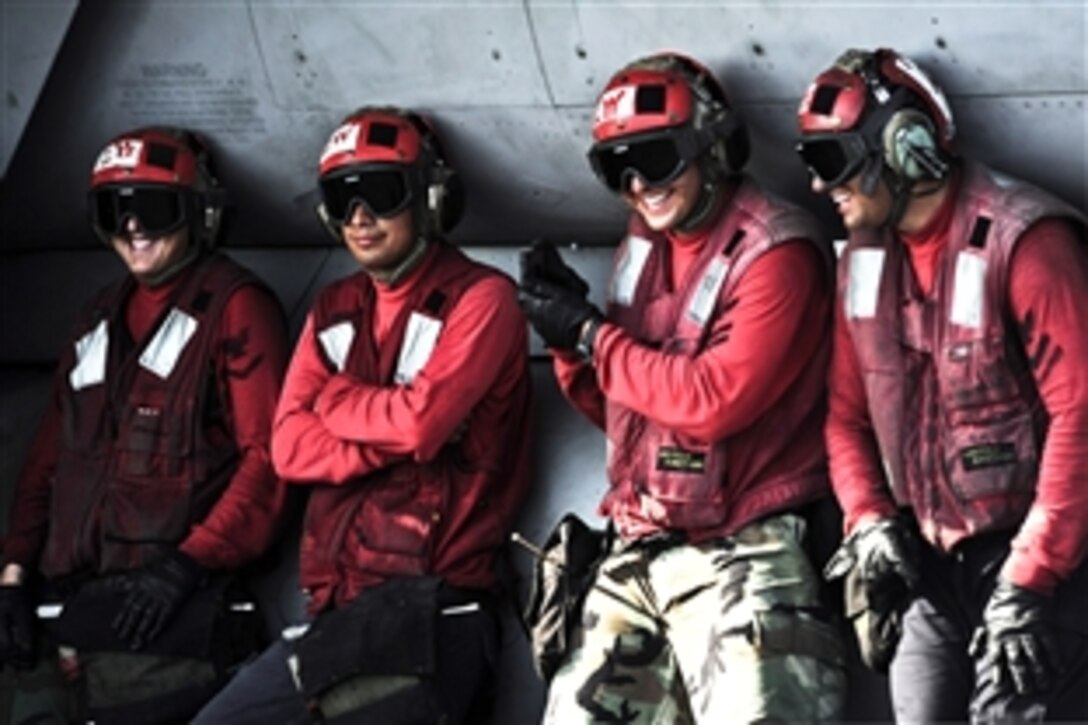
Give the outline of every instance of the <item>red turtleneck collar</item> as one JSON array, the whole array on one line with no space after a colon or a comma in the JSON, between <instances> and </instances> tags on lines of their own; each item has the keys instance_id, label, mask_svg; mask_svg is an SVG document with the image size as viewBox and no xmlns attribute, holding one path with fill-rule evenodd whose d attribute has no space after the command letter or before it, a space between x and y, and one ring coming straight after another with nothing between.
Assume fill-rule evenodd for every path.
<instances>
[{"instance_id":1,"label":"red turtleneck collar","mask_svg":"<svg viewBox=\"0 0 1088 725\"><path fill-rule=\"evenodd\" d=\"M912 233L899 232L899 237L908 250L912 267L921 292L928 297L932 289L939 264L946 246L950 224L953 217L961 181L961 173L957 168L950 179L946 196L941 205L926 224L916 232Z\"/></svg>"}]
</instances>

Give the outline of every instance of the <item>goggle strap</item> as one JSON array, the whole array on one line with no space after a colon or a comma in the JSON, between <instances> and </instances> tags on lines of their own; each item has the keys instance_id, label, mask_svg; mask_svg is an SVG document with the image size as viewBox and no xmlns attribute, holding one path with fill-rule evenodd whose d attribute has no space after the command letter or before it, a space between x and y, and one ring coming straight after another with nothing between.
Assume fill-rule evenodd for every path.
<instances>
[{"instance_id":1,"label":"goggle strap","mask_svg":"<svg viewBox=\"0 0 1088 725\"><path fill-rule=\"evenodd\" d=\"M687 133L679 135L677 139L677 146L687 162L692 161L703 153L717 142L726 140L740 128L741 124L739 117L735 113L727 112L724 117L705 127L698 129L693 128Z\"/></svg>"},{"instance_id":2,"label":"goggle strap","mask_svg":"<svg viewBox=\"0 0 1088 725\"><path fill-rule=\"evenodd\" d=\"M872 147L883 152L882 134L884 127L892 115L904 108L909 97L907 89L899 86L887 101L879 106L863 123L858 131L866 142L871 142Z\"/></svg>"},{"instance_id":3,"label":"goggle strap","mask_svg":"<svg viewBox=\"0 0 1088 725\"><path fill-rule=\"evenodd\" d=\"M884 166L884 160L882 154L874 154L872 159L865 167L860 188L863 194L868 197L872 197L876 189L876 185L882 174Z\"/></svg>"}]
</instances>

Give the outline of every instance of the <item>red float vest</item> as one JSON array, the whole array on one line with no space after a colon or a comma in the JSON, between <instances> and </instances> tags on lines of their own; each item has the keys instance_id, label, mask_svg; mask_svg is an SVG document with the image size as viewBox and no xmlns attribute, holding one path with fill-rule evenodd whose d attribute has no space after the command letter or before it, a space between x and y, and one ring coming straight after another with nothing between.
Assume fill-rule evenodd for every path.
<instances>
[{"instance_id":1,"label":"red float vest","mask_svg":"<svg viewBox=\"0 0 1088 725\"><path fill-rule=\"evenodd\" d=\"M52 512L40 569L48 578L84 571L100 573L137 567L161 557L187 536L192 523L202 520L223 491L233 473L239 452L223 422L221 406L224 398L216 388L212 346L223 308L233 292L244 284L259 284L251 274L224 257L214 256L198 262L181 283L146 344L137 348L129 338L125 318L125 303L137 282L130 276L104 290L88 309L62 365L69 378L60 400L63 421L62 438L51 498Z\"/></svg>"},{"instance_id":2,"label":"red float vest","mask_svg":"<svg viewBox=\"0 0 1088 725\"><path fill-rule=\"evenodd\" d=\"M436 574L455 586L485 588L495 584L494 557L504 543L528 484L527 468L530 383L526 373L511 391L493 391L472 411L461 443L447 445L430 462L405 461L336 486L315 486L310 493L300 550L300 580L311 596L310 609L314 612L351 601L364 589L393 576ZM467 259L460 251L443 244L425 277L418 279L380 349L372 337L375 291L370 278L362 272L328 286L318 297L313 312L316 335L341 324L353 327L352 343L342 368L365 383L392 386L410 315L419 314L440 322L470 287L496 271ZM322 351L331 372L340 372L339 366ZM466 451L479 451L478 458L467 458Z\"/></svg>"},{"instance_id":3,"label":"red float vest","mask_svg":"<svg viewBox=\"0 0 1088 725\"><path fill-rule=\"evenodd\" d=\"M1084 226L1080 213L1040 190L974 165L967 165L931 297L923 298L914 285L907 249L886 229L853 234L839 270L838 291L865 384L872 423L896 504L912 507L927 540L946 550L965 536L1018 526L1031 504L1048 420L1008 309L1008 267L1017 241L1032 224L1045 217L1069 217Z\"/></svg>"},{"instance_id":4,"label":"red float vest","mask_svg":"<svg viewBox=\"0 0 1088 725\"><path fill-rule=\"evenodd\" d=\"M669 429L611 400L605 401L610 489L601 505L601 512L611 517L620 533L630 538L658 530L682 530L693 540L730 534L760 517L810 500L829 488L821 429L826 411L824 383L831 345L823 344L807 369L765 413L748 428L724 440L702 441ZM810 239L826 260L828 279L832 273L832 256L812 218L800 209L769 199L751 180L742 181L688 274L684 288L670 292L665 251L669 243L665 237L648 229L635 214L618 255L609 295L608 318L639 340L668 353L695 357L705 348L711 322L719 316L748 267L765 252L788 240Z\"/></svg>"}]
</instances>

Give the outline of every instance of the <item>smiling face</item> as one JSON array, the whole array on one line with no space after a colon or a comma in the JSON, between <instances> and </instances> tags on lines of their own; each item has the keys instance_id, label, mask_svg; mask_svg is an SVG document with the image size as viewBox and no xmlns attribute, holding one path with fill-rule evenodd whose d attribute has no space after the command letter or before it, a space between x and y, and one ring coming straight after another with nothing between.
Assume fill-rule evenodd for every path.
<instances>
[{"instance_id":1,"label":"smiling face","mask_svg":"<svg viewBox=\"0 0 1088 725\"><path fill-rule=\"evenodd\" d=\"M357 263L373 276L381 278L390 274L405 260L412 251L415 241L411 209L407 209L390 218L382 218L369 213L363 204L356 204L341 229L343 242Z\"/></svg>"},{"instance_id":2,"label":"smiling face","mask_svg":"<svg viewBox=\"0 0 1088 725\"><path fill-rule=\"evenodd\" d=\"M143 230L135 216L130 216L125 222L126 235L110 237L111 245L128 268L132 275L145 284L150 284L161 280L164 274L177 265L188 254L190 242L188 228L184 226L178 230L169 234L157 236L148 236Z\"/></svg>"},{"instance_id":3,"label":"smiling face","mask_svg":"<svg viewBox=\"0 0 1088 725\"><path fill-rule=\"evenodd\" d=\"M700 172L695 164L692 164L672 182L650 188L637 174L632 176L631 182L622 196L628 205L642 217L644 221L652 230L661 232L673 229L687 218L699 200L701 183Z\"/></svg>"},{"instance_id":4,"label":"smiling face","mask_svg":"<svg viewBox=\"0 0 1088 725\"><path fill-rule=\"evenodd\" d=\"M861 189L863 170L848 180L836 186L829 188L814 175L810 186L814 192L828 194L842 220L844 227L849 231L878 227L888 222L893 204L893 199L887 185L883 179L877 181L872 197L865 195Z\"/></svg>"}]
</instances>

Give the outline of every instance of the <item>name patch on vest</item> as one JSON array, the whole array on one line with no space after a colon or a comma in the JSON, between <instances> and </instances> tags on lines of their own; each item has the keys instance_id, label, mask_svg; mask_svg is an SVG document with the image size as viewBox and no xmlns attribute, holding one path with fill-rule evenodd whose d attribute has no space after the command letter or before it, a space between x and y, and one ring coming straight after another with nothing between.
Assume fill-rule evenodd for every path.
<instances>
[{"instance_id":1,"label":"name patch on vest","mask_svg":"<svg viewBox=\"0 0 1088 725\"><path fill-rule=\"evenodd\" d=\"M949 320L955 324L978 329L982 326L983 303L986 262L981 256L961 250L957 258L955 273L953 295Z\"/></svg>"},{"instance_id":2,"label":"name patch on vest","mask_svg":"<svg viewBox=\"0 0 1088 725\"><path fill-rule=\"evenodd\" d=\"M849 261L848 280L845 303L845 312L847 319L852 319L874 317L876 313L880 283L882 277L885 258L885 251L881 249L857 249L850 253Z\"/></svg>"},{"instance_id":3,"label":"name patch on vest","mask_svg":"<svg viewBox=\"0 0 1088 725\"><path fill-rule=\"evenodd\" d=\"M164 380L169 377L188 343L197 330L199 324L196 319L177 308L173 308L139 358L140 365Z\"/></svg>"},{"instance_id":4,"label":"name patch on vest","mask_svg":"<svg viewBox=\"0 0 1088 725\"><path fill-rule=\"evenodd\" d=\"M441 321L417 312L412 312L408 322L403 343L399 355L394 380L398 384L410 383L431 357L442 326Z\"/></svg>"},{"instance_id":5,"label":"name patch on vest","mask_svg":"<svg viewBox=\"0 0 1088 725\"><path fill-rule=\"evenodd\" d=\"M687 315L690 320L700 327L705 326L713 311L720 291L728 272L729 266L728 262L722 258L716 256L709 264L697 288L693 294L688 306Z\"/></svg>"},{"instance_id":6,"label":"name patch on vest","mask_svg":"<svg viewBox=\"0 0 1088 725\"><path fill-rule=\"evenodd\" d=\"M349 321L342 321L327 328L318 333L317 337L327 357L336 368L338 372L343 372L349 352L353 343L355 334L354 325Z\"/></svg>"},{"instance_id":7,"label":"name patch on vest","mask_svg":"<svg viewBox=\"0 0 1088 725\"><path fill-rule=\"evenodd\" d=\"M105 379L108 344L108 325L106 320L101 320L98 325L75 342L75 358L76 362L69 374L69 381L74 392L90 386L102 383Z\"/></svg>"},{"instance_id":8,"label":"name patch on vest","mask_svg":"<svg viewBox=\"0 0 1088 725\"><path fill-rule=\"evenodd\" d=\"M657 471L697 474L705 473L706 468L706 454L690 451L675 447L660 447L657 454L656 467Z\"/></svg>"},{"instance_id":9,"label":"name patch on vest","mask_svg":"<svg viewBox=\"0 0 1088 725\"><path fill-rule=\"evenodd\" d=\"M609 290L609 299L617 304L628 306L632 304L638 283L652 248L651 242L640 237L628 236L623 254L618 263Z\"/></svg>"},{"instance_id":10,"label":"name patch on vest","mask_svg":"<svg viewBox=\"0 0 1088 725\"><path fill-rule=\"evenodd\" d=\"M986 468L1009 465L1015 463L1018 459L1014 443L988 443L969 447L960 451L961 461L965 471L972 471Z\"/></svg>"}]
</instances>

